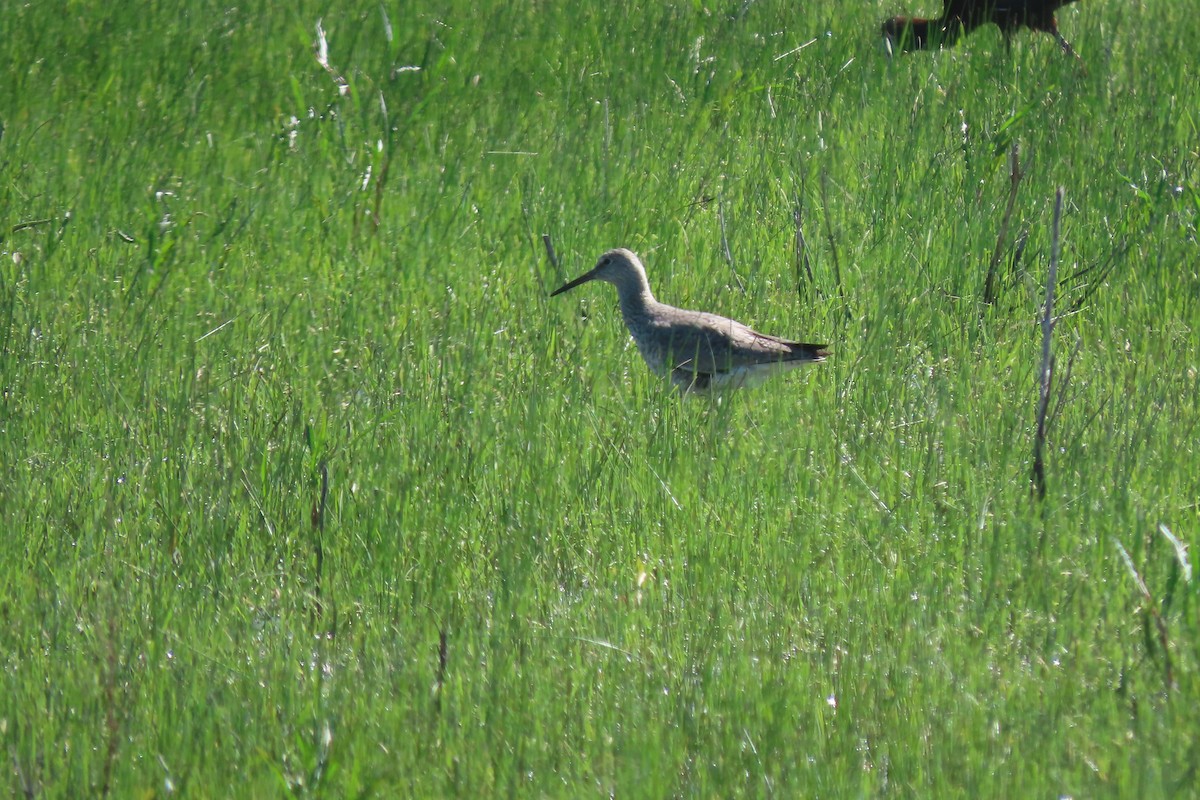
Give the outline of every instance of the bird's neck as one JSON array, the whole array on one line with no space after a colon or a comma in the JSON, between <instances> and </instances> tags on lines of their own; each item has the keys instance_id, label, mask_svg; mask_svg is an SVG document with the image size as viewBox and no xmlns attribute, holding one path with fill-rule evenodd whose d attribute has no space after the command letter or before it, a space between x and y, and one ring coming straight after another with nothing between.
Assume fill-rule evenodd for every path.
<instances>
[{"instance_id":1,"label":"bird's neck","mask_svg":"<svg viewBox=\"0 0 1200 800\"><path fill-rule=\"evenodd\" d=\"M651 308L657 304L648 285L644 282L623 287L619 293L620 304L623 316L627 320L646 316Z\"/></svg>"}]
</instances>

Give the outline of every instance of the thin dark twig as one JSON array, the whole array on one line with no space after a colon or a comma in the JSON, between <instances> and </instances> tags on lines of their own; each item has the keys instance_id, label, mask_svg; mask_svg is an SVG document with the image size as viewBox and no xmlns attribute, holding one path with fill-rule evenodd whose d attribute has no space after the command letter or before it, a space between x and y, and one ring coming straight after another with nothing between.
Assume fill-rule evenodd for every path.
<instances>
[{"instance_id":1,"label":"thin dark twig","mask_svg":"<svg viewBox=\"0 0 1200 800\"><path fill-rule=\"evenodd\" d=\"M42 218L26 221L12 226L11 231L12 233L16 233L28 229L48 224L54 221L52 218Z\"/></svg>"},{"instance_id":2,"label":"thin dark twig","mask_svg":"<svg viewBox=\"0 0 1200 800\"><path fill-rule=\"evenodd\" d=\"M1010 154L1010 189L1004 214L999 228L996 245L987 273L984 290L983 301L985 305L991 305L995 303L998 294L997 283L999 266L1011 221L1020 182L1023 176L1020 166L1018 144L1014 142Z\"/></svg>"},{"instance_id":3,"label":"thin dark twig","mask_svg":"<svg viewBox=\"0 0 1200 800\"><path fill-rule=\"evenodd\" d=\"M549 260L551 264L557 272L559 269L559 262L552 241L550 234L546 233L542 235L543 243L547 253Z\"/></svg>"},{"instance_id":4,"label":"thin dark twig","mask_svg":"<svg viewBox=\"0 0 1200 800\"><path fill-rule=\"evenodd\" d=\"M740 291L745 295L746 291L744 283L738 274L726 233L724 210L723 193L718 191L718 216L720 228L720 235L723 254L730 267L731 272Z\"/></svg>"},{"instance_id":5,"label":"thin dark twig","mask_svg":"<svg viewBox=\"0 0 1200 800\"><path fill-rule=\"evenodd\" d=\"M835 285L843 306L843 310L847 323L852 319L841 276L840 263L836 242L833 232L828 199L828 169L821 170L820 188L825 230L830 249L834 272Z\"/></svg>"},{"instance_id":6,"label":"thin dark twig","mask_svg":"<svg viewBox=\"0 0 1200 800\"><path fill-rule=\"evenodd\" d=\"M435 704L436 709L440 711L441 705L441 696L446 674L448 658L448 638L445 628L439 628L438 663L435 675L435 684L434 688Z\"/></svg>"},{"instance_id":7,"label":"thin dark twig","mask_svg":"<svg viewBox=\"0 0 1200 800\"><path fill-rule=\"evenodd\" d=\"M1057 401L1053 410L1049 415L1047 426L1052 427L1056 422L1067 400L1067 388L1070 384L1073 369L1082 347L1082 339L1076 334L1074 346L1067 362L1059 389Z\"/></svg>"},{"instance_id":8,"label":"thin dark twig","mask_svg":"<svg viewBox=\"0 0 1200 800\"><path fill-rule=\"evenodd\" d=\"M1082 292L1071 304L1067 313L1078 311L1106 282L1120 260L1124 258L1130 248L1128 240L1123 240L1118 248L1109 255L1103 263L1085 268L1072 275L1070 280L1077 284L1083 284L1084 288ZM1091 280L1085 283L1082 279L1094 270L1098 273Z\"/></svg>"},{"instance_id":9,"label":"thin dark twig","mask_svg":"<svg viewBox=\"0 0 1200 800\"><path fill-rule=\"evenodd\" d=\"M696 191L695 199L687 203L685 207L687 212L682 222L685 226L690 222L699 210L707 209L708 205L717 198L704 193L706 181L702 179L700 185Z\"/></svg>"},{"instance_id":10,"label":"thin dark twig","mask_svg":"<svg viewBox=\"0 0 1200 800\"><path fill-rule=\"evenodd\" d=\"M329 481L327 463L323 459L319 465L321 484L319 503L314 503L311 516L311 522L316 532L315 543L315 561L314 618L319 621L323 616L322 585L324 555L323 548L323 541Z\"/></svg>"},{"instance_id":11,"label":"thin dark twig","mask_svg":"<svg viewBox=\"0 0 1200 800\"><path fill-rule=\"evenodd\" d=\"M1039 402L1033 456L1031 491L1035 493L1038 500L1043 500L1046 492L1044 453L1048 413L1054 366L1051 344L1054 325L1053 308L1060 248L1060 229L1064 190L1060 186L1056 193L1052 227L1051 259L1047 280L1042 327L1042 356L1039 377Z\"/></svg>"},{"instance_id":12,"label":"thin dark twig","mask_svg":"<svg viewBox=\"0 0 1200 800\"><path fill-rule=\"evenodd\" d=\"M803 201L801 196L797 195L793 213L795 225L795 245L796 249L795 264L797 292L801 299L805 298L811 288L815 289L815 284L802 225Z\"/></svg>"},{"instance_id":13,"label":"thin dark twig","mask_svg":"<svg viewBox=\"0 0 1200 800\"><path fill-rule=\"evenodd\" d=\"M1015 241L1010 267L1010 274L1016 275L1024 254L1030 233L1030 226L1027 222L1023 226Z\"/></svg>"}]
</instances>

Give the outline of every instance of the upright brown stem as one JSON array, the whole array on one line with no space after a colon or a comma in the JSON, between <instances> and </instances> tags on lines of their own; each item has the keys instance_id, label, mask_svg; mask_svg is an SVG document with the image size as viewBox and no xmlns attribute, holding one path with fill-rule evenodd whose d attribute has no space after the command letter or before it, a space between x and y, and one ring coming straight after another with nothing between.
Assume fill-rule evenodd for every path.
<instances>
[{"instance_id":1,"label":"upright brown stem","mask_svg":"<svg viewBox=\"0 0 1200 800\"><path fill-rule=\"evenodd\" d=\"M1054 322L1053 311L1054 295L1060 250L1060 229L1064 190L1060 186L1056 193L1052 229L1052 244L1050 266L1047 280L1042 325L1042 356L1039 377L1039 401L1033 458L1031 491L1035 493L1039 501L1044 499L1046 492L1044 453L1048 413L1054 366L1051 344Z\"/></svg>"},{"instance_id":2,"label":"upright brown stem","mask_svg":"<svg viewBox=\"0 0 1200 800\"><path fill-rule=\"evenodd\" d=\"M996 286L998 278L998 269L1006 241L1020 181L1023 176L1020 168L1018 144L1014 142L1010 152L1010 189L1005 211L1001 221L995 249L991 260L986 278L983 297L984 305L993 305L997 299L998 291Z\"/></svg>"}]
</instances>

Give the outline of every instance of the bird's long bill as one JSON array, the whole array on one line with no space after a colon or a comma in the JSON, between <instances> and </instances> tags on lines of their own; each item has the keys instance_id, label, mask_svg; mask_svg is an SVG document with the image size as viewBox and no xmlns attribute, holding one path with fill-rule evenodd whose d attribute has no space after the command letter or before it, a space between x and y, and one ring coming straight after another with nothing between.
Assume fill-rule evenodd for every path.
<instances>
[{"instance_id":1,"label":"bird's long bill","mask_svg":"<svg viewBox=\"0 0 1200 800\"><path fill-rule=\"evenodd\" d=\"M594 270L591 270L586 273L570 281L554 291L549 295L552 297L565 292L581 284L592 280L594 276Z\"/></svg>"}]
</instances>

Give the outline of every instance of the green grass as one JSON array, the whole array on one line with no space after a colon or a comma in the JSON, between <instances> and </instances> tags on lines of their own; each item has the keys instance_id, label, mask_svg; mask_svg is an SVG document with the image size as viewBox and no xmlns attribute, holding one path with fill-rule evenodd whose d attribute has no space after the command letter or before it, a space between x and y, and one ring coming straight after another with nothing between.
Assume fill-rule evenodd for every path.
<instances>
[{"instance_id":1,"label":"green grass","mask_svg":"<svg viewBox=\"0 0 1200 800\"><path fill-rule=\"evenodd\" d=\"M948 50L886 61L875 32L904 3L546 4L310 4L267 12L195 1L181 4L9 4L0 36L0 620L2 793L21 797L412 796L1194 797L1200 749L1200 581L1160 527L1194 547L1200 520L1200 166L1195 4L1087 1L1060 12L1060 26L1088 63L1085 76L1049 37L1021 34L1009 56L995 28ZM547 293L615 245L639 251L661 300L733 315L765 331L833 344L829 362L718 402L679 399L646 371L624 332L611 288L592 285L551 301ZM1030 499L1041 298L1049 260L1051 206L1057 185L1066 190L1055 350L1058 360L1044 502ZM1023 169L993 305L981 301L1010 186L1008 152L1016 144ZM319 19L345 95L313 56ZM797 287L796 210L815 282ZM323 531L314 524L324 463L330 479ZM541 234L551 234L563 265L548 264Z\"/></svg>"}]
</instances>

